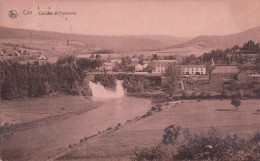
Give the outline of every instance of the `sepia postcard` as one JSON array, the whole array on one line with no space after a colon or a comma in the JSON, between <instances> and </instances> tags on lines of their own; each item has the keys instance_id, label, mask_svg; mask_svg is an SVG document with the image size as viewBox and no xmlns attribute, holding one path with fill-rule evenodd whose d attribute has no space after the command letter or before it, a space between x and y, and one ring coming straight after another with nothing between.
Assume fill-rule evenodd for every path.
<instances>
[{"instance_id":1,"label":"sepia postcard","mask_svg":"<svg viewBox=\"0 0 260 161\"><path fill-rule=\"evenodd\" d=\"M193 160L260 160L260 0L62 0L0 0L0 161L160 161Z\"/></svg>"}]
</instances>

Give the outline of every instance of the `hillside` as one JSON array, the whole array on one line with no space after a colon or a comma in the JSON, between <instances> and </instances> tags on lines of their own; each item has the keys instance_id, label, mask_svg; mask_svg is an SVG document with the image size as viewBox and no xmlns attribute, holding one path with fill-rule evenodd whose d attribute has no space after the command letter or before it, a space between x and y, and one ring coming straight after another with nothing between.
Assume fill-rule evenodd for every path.
<instances>
[{"instance_id":1,"label":"hillside","mask_svg":"<svg viewBox=\"0 0 260 161\"><path fill-rule=\"evenodd\" d=\"M235 45L240 45L240 47L244 43L250 40L254 40L256 42L260 42L260 26L253 28L239 33L222 36L199 36L194 38L190 40L185 43L176 44L169 47L166 49L183 48L191 46L198 46L203 48L222 49L233 47Z\"/></svg>"},{"instance_id":2,"label":"hillside","mask_svg":"<svg viewBox=\"0 0 260 161\"><path fill-rule=\"evenodd\" d=\"M148 50L164 48L173 44L177 44L181 43L186 42L187 39L178 38L173 36L116 36L105 36L87 35L69 34L53 32L45 31L26 30L22 29L16 29L10 28L0 27L0 40L7 39L19 39L19 42L31 40L43 40L54 41L52 40L59 41L59 40L66 41L68 40L73 41L79 41L87 46L91 46L96 48L107 49L117 51L125 51L144 50Z\"/></svg>"}]
</instances>

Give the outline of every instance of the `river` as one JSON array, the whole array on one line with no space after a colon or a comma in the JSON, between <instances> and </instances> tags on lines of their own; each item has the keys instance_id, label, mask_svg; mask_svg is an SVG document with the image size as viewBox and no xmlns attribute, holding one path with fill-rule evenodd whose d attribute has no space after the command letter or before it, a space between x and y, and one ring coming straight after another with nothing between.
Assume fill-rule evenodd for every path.
<instances>
[{"instance_id":1,"label":"river","mask_svg":"<svg viewBox=\"0 0 260 161\"><path fill-rule=\"evenodd\" d=\"M2 146L6 148L10 148L17 153L17 152L22 153L16 157L19 157L12 160L27 160L25 161L45 160L66 149L71 145L79 143L80 139L97 133L100 131L106 130L109 127L115 127L119 123L123 124L128 120L133 119L137 116L143 115L145 113L150 109L151 102L147 99L144 99L124 96L124 92L122 86L119 82L115 92L109 91L104 88L99 84L91 84L94 100L99 100L103 101L103 105L91 111L78 115L73 116L65 120L59 121L51 124L38 127L27 130L14 133L3 138Z\"/></svg>"}]
</instances>

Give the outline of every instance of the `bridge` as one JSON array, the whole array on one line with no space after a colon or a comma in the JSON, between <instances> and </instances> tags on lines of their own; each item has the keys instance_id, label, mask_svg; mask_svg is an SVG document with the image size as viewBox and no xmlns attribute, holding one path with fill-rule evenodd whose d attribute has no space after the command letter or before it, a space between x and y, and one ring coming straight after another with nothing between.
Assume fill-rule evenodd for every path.
<instances>
[{"instance_id":1,"label":"bridge","mask_svg":"<svg viewBox=\"0 0 260 161\"><path fill-rule=\"evenodd\" d=\"M98 75L102 74L113 75L136 75L150 77L162 77L161 73L155 73L139 72L105 72L107 73L101 72L85 72L85 74L90 75Z\"/></svg>"}]
</instances>

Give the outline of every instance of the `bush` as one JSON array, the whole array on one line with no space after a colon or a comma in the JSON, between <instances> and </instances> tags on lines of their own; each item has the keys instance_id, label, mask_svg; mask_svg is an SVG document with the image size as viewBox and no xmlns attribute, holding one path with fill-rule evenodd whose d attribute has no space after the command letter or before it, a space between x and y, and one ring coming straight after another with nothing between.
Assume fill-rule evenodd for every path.
<instances>
[{"instance_id":1,"label":"bush","mask_svg":"<svg viewBox=\"0 0 260 161\"><path fill-rule=\"evenodd\" d=\"M205 92L201 92L199 96L200 99L204 99L207 98L207 93Z\"/></svg>"},{"instance_id":2,"label":"bush","mask_svg":"<svg viewBox=\"0 0 260 161\"><path fill-rule=\"evenodd\" d=\"M225 89L222 91L222 97L227 99L231 97L231 92Z\"/></svg>"},{"instance_id":3,"label":"bush","mask_svg":"<svg viewBox=\"0 0 260 161\"><path fill-rule=\"evenodd\" d=\"M189 95L188 92L183 91L182 93L182 97L186 98L190 96Z\"/></svg>"},{"instance_id":4,"label":"bush","mask_svg":"<svg viewBox=\"0 0 260 161\"><path fill-rule=\"evenodd\" d=\"M151 111L156 111L158 109L154 106L152 106Z\"/></svg>"},{"instance_id":5,"label":"bush","mask_svg":"<svg viewBox=\"0 0 260 161\"><path fill-rule=\"evenodd\" d=\"M253 136L250 141L255 145L259 144L260 142L260 132L256 132Z\"/></svg>"},{"instance_id":6,"label":"bush","mask_svg":"<svg viewBox=\"0 0 260 161\"><path fill-rule=\"evenodd\" d=\"M152 115L152 113L153 112L149 111L147 113L142 116L144 118Z\"/></svg>"},{"instance_id":7,"label":"bush","mask_svg":"<svg viewBox=\"0 0 260 161\"><path fill-rule=\"evenodd\" d=\"M136 148L133 150L131 159L134 161L163 161L168 159L166 151L166 149L159 145L154 147L148 148Z\"/></svg>"},{"instance_id":8,"label":"bush","mask_svg":"<svg viewBox=\"0 0 260 161\"><path fill-rule=\"evenodd\" d=\"M177 141L181 128L182 127L177 126L176 128L175 125L171 125L167 127L164 130L163 138L162 140L162 144L166 145L170 144L174 145Z\"/></svg>"},{"instance_id":9,"label":"bush","mask_svg":"<svg viewBox=\"0 0 260 161\"><path fill-rule=\"evenodd\" d=\"M196 92L192 92L191 97L194 98L198 97L198 93Z\"/></svg>"},{"instance_id":10,"label":"bush","mask_svg":"<svg viewBox=\"0 0 260 161\"><path fill-rule=\"evenodd\" d=\"M247 140L239 137L236 135L227 135L222 137L215 129L210 129L205 133L195 134L191 134L188 129L184 129L182 133L184 138L181 144L176 144L177 146L173 148L169 149L169 147L158 145L154 147L148 148L135 148L132 154L134 155L131 159L140 161L145 160L181 160L260 160L260 144L259 146L260 138L260 132L255 133L254 136ZM172 151L168 153L167 148ZM168 154L171 153L171 155Z\"/></svg>"},{"instance_id":11,"label":"bush","mask_svg":"<svg viewBox=\"0 0 260 161\"><path fill-rule=\"evenodd\" d=\"M211 129L206 134L200 133L202 134L190 134L188 130L184 134L185 141L183 143L179 148L178 146L177 152L173 157L178 160L246 160L255 159L255 155L250 152L253 150L253 146L249 142L244 139L240 138L236 135L226 135L225 137L221 137L215 129ZM260 157L259 154L258 157Z\"/></svg>"},{"instance_id":12,"label":"bush","mask_svg":"<svg viewBox=\"0 0 260 161\"><path fill-rule=\"evenodd\" d=\"M105 130L108 131L112 129L112 127L110 127Z\"/></svg>"},{"instance_id":13,"label":"bush","mask_svg":"<svg viewBox=\"0 0 260 161\"><path fill-rule=\"evenodd\" d=\"M162 105L158 104L156 106L152 106L151 111L159 111L157 112L162 111Z\"/></svg>"}]
</instances>

